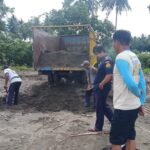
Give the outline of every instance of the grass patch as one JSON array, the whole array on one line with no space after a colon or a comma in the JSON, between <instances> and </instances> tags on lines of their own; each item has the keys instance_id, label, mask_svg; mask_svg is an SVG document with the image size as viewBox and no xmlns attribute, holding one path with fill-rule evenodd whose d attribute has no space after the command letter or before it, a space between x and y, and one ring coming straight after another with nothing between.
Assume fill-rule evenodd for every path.
<instances>
[{"instance_id":1,"label":"grass patch","mask_svg":"<svg viewBox=\"0 0 150 150\"><path fill-rule=\"evenodd\" d=\"M33 67L24 65L22 66L17 66L19 65L15 66L10 66L11 69L18 71L27 71L34 70ZM0 70L2 70L3 66L4 65L0 65Z\"/></svg>"},{"instance_id":2,"label":"grass patch","mask_svg":"<svg viewBox=\"0 0 150 150\"><path fill-rule=\"evenodd\" d=\"M18 71L27 71L32 70L34 69L30 66L12 66L11 68Z\"/></svg>"},{"instance_id":3,"label":"grass patch","mask_svg":"<svg viewBox=\"0 0 150 150\"><path fill-rule=\"evenodd\" d=\"M144 68L143 71L144 73L149 74L150 72L150 68Z\"/></svg>"}]
</instances>

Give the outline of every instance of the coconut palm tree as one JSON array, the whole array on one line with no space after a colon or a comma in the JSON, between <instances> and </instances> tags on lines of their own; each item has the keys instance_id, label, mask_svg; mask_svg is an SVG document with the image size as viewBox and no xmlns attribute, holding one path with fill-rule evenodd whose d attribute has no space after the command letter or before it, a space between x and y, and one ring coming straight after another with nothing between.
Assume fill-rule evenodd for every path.
<instances>
[{"instance_id":1,"label":"coconut palm tree","mask_svg":"<svg viewBox=\"0 0 150 150\"><path fill-rule=\"evenodd\" d=\"M88 6L89 10L91 13L92 17L97 16L98 9L100 8L100 0L84 0L85 2Z\"/></svg>"},{"instance_id":2,"label":"coconut palm tree","mask_svg":"<svg viewBox=\"0 0 150 150\"><path fill-rule=\"evenodd\" d=\"M115 29L117 28L118 18L118 14L121 14L123 10L124 11L128 12L126 11L131 10L131 8L128 2L128 0L100 0L100 4L101 4L102 11L106 11L107 13L107 17L108 17L112 10L115 9L116 13L115 22Z\"/></svg>"},{"instance_id":3,"label":"coconut palm tree","mask_svg":"<svg viewBox=\"0 0 150 150\"><path fill-rule=\"evenodd\" d=\"M67 3L69 1L70 3L70 5L74 5L76 3L81 1L81 2L86 4L88 6L89 12L90 12L92 17L97 16L98 9L100 8L100 0L72 0L74 1L71 0L66 0Z\"/></svg>"}]
</instances>

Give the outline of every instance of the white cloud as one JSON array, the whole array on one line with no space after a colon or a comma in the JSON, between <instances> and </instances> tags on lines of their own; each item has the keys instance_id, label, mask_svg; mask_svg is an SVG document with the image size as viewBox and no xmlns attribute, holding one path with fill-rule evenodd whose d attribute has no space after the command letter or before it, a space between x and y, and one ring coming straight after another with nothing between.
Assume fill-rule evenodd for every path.
<instances>
[{"instance_id":1,"label":"white cloud","mask_svg":"<svg viewBox=\"0 0 150 150\"><path fill-rule=\"evenodd\" d=\"M52 10L53 9L60 9L62 6L62 0L5 0L6 5L11 6L9 7L14 7L15 9L15 13L18 18L22 18L22 19L27 21L31 16L37 16L45 12L48 12Z\"/></svg>"}]
</instances>

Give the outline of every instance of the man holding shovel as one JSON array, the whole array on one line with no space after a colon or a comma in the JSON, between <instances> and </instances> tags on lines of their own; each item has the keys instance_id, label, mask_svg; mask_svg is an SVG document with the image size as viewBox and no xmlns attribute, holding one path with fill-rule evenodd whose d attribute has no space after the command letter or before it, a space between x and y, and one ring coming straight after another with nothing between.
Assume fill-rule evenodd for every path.
<instances>
[{"instance_id":1,"label":"man holding shovel","mask_svg":"<svg viewBox=\"0 0 150 150\"><path fill-rule=\"evenodd\" d=\"M18 97L19 91L21 84L22 81L18 74L14 71L15 70L10 69L8 65L6 65L3 67L5 80L4 86L4 90L5 88L6 92L8 92L6 100L6 104L9 106L14 105L12 104L17 105L18 103ZM9 89L8 87L8 83L10 83Z\"/></svg>"}]
</instances>

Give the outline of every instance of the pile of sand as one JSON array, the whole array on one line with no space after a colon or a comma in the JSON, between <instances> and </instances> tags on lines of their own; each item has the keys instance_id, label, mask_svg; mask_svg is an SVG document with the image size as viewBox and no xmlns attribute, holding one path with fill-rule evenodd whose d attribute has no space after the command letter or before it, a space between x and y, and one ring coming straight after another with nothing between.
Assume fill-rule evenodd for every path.
<instances>
[{"instance_id":1,"label":"pile of sand","mask_svg":"<svg viewBox=\"0 0 150 150\"><path fill-rule=\"evenodd\" d=\"M62 50L63 51L59 51L44 53L42 53L39 58L38 65L38 66L43 67L47 66L58 67L76 67L74 68L78 67L80 68L81 66L81 62L82 64L83 60L85 60L89 59L87 54L75 53L72 52L72 53Z\"/></svg>"}]
</instances>

